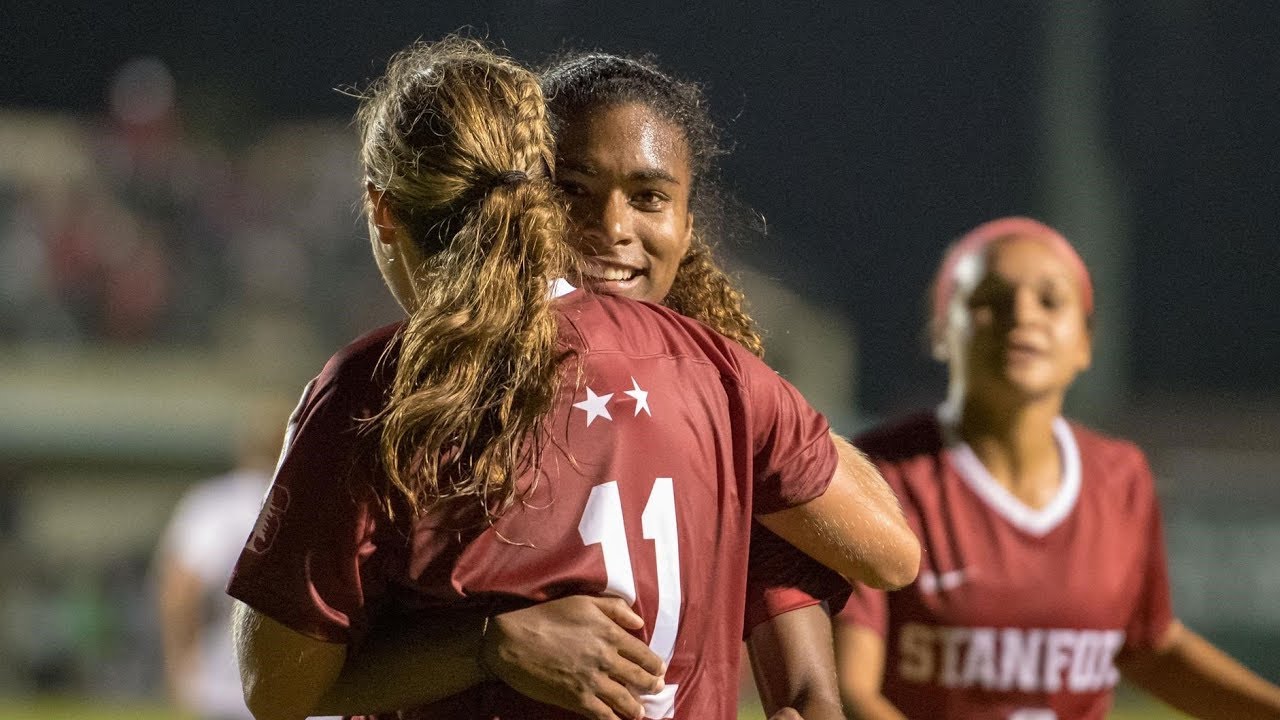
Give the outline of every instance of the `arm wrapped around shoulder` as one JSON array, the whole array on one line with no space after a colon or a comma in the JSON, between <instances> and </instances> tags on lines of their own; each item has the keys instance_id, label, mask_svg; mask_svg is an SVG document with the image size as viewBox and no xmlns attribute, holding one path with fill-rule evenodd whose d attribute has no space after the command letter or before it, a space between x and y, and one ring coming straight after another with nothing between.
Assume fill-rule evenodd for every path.
<instances>
[{"instance_id":1,"label":"arm wrapped around shoulder","mask_svg":"<svg viewBox=\"0 0 1280 720\"><path fill-rule=\"evenodd\" d=\"M831 435L840 457L830 485L822 495L802 505L756 517L761 523L799 549L849 579L877 588L896 589L912 582L917 575L920 558L920 545L902 513L898 500L877 469L862 453L846 441Z\"/></svg>"}]
</instances>

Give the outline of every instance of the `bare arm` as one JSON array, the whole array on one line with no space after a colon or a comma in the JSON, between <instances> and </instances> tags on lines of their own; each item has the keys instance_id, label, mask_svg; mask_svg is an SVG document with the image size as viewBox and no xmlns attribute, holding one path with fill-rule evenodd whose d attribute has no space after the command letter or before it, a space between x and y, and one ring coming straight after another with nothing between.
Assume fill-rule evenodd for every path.
<instances>
[{"instance_id":1,"label":"bare arm","mask_svg":"<svg viewBox=\"0 0 1280 720\"><path fill-rule=\"evenodd\" d=\"M162 551L158 559L159 591L158 603L161 623L165 678L170 697L176 706L189 710L186 685L195 669L199 648L201 621L203 614L202 584L200 578L176 558L173 553Z\"/></svg>"},{"instance_id":2,"label":"bare arm","mask_svg":"<svg viewBox=\"0 0 1280 720\"><path fill-rule=\"evenodd\" d=\"M838 660L840 693L851 717L861 720L906 720L904 716L881 693L885 662L885 644L883 638L873 630L855 625L837 624L835 632L835 644Z\"/></svg>"},{"instance_id":3,"label":"bare arm","mask_svg":"<svg viewBox=\"0 0 1280 720\"><path fill-rule=\"evenodd\" d=\"M642 716L643 709L634 694L661 690L663 669L661 659L625 629L643 627L643 621L621 599L573 596L493 616L486 624L484 615L468 611L440 612L411 624L373 633L347 655L340 671L311 707L311 714L352 715L409 709L454 695L485 681L488 672L530 698L600 720Z\"/></svg>"},{"instance_id":4,"label":"bare arm","mask_svg":"<svg viewBox=\"0 0 1280 720\"><path fill-rule=\"evenodd\" d=\"M484 616L453 614L443 626L420 624L373 636L360 652L348 654L348 645L320 641L296 632L238 601L232 625L246 703L257 720L295 720L312 715L369 714L407 709L457 693L482 681L485 676L479 662Z\"/></svg>"},{"instance_id":5,"label":"bare arm","mask_svg":"<svg viewBox=\"0 0 1280 720\"><path fill-rule=\"evenodd\" d=\"M237 601L233 615L233 636L246 704L257 720L299 720L313 714L322 696L335 682L343 666L347 645L323 642L301 634Z\"/></svg>"},{"instance_id":6,"label":"bare arm","mask_svg":"<svg viewBox=\"0 0 1280 720\"><path fill-rule=\"evenodd\" d=\"M1208 720L1280 720L1280 688L1258 676L1193 632L1175 621L1156 649L1147 652L1122 654L1117 660L1118 667L1127 679L1168 704L1190 715Z\"/></svg>"},{"instance_id":7,"label":"bare arm","mask_svg":"<svg viewBox=\"0 0 1280 720\"><path fill-rule=\"evenodd\" d=\"M920 556L919 542L905 520L895 496L875 467L855 448L845 440L832 436L839 452L839 462L831 483L824 494L802 505L757 517L760 522L792 545L849 579L877 588L897 589L911 582L917 574Z\"/></svg>"},{"instance_id":8,"label":"bare arm","mask_svg":"<svg viewBox=\"0 0 1280 720\"><path fill-rule=\"evenodd\" d=\"M756 683L765 712L771 718L796 717L785 712L789 709L806 720L843 720L844 716L836 680L831 621L822 605L814 605L782 614L756 626L749 635L747 645Z\"/></svg>"}]
</instances>

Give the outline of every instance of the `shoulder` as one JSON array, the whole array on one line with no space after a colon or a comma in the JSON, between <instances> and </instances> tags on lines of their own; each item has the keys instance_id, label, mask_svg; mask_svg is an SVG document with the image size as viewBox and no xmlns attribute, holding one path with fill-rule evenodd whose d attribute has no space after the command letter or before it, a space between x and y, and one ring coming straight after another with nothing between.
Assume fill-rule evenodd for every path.
<instances>
[{"instance_id":1,"label":"shoulder","mask_svg":"<svg viewBox=\"0 0 1280 720\"><path fill-rule=\"evenodd\" d=\"M724 370L735 371L741 365L743 355L751 355L744 348L701 323L660 305L579 290L559 300L558 307L562 320L561 340L575 350L594 353L618 353L635 357L654 356L712 364Z\"/></svg>"},{"instance_id":2,"label":"shoulder","mask_svg":"<svg viewBox=\"0 0 1280 720\"><path fill-rule=\"evenodd\" d=\"M853 444L878 463L897 463L925 456L936 456L941 452L943 445L941 429L933 412L921 411L881 424L856 436L853 440Z\"/></svg>"},{"instance_id":3,"label":"shoulder","mask_svg":"<svg viewBox=\"0 0 1280 720\"><path fill-rule=\"evenodd\" d=\"M394 377L399 334L403 322L397 322L371 331L357 338L333 354L309 386L303 405L310 404L320 398L360 405L381 405L382 393Z\"/></svg>"},{"instance_id":4,"label":"shoulder","mask_svg":"<svg viewBox=\"0 0 1280 720\"><path fill-rule=\"evenodd\" d=\"M1068 421L1071 433L1077 443L1082 473L1088 482L1091 477L1094 483L1128 495L1154 496L1154 482L1146 454L1134 442L1106 434L1073 421Z\"/></svg>"},{"instance_id":5,"label":"shoulder","mask_svg":"<svg viewBox=\"0 0 1280 720\"><path fill-rule=\"evenodd\" d=\"M395 359L393 350L399 341L399 331L404 322L397 322L371 331L353 340L330 357L317 379L318 384L326 382L361 380L367 380L379 366L389 364L393 367Z\"/></svg>"},{"instance_id":6,"label":"shoulder","mask_svg":"<svg viewBox=\"0 0 1280 720\"><path fill-rule=\"evenodd\" d=\"M1150 472L1147 459L1144 452L1134 443L1128 440L1108 435L1073 421L1067 421L1077 445L1083 464L1112 477L1136 474L1149 476Z\"/></svg>"}]
</instances>

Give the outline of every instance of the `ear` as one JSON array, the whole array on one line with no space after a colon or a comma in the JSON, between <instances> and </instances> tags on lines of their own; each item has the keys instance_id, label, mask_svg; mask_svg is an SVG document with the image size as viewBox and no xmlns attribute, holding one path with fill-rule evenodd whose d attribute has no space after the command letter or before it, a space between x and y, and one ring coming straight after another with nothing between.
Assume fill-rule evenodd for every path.
<instances>
[{"instance_id":1,"label":"ear","mask_svg":"<svg viewBox=\"0 0 1280 720\"><path fill-rule=\"evenodd\" d=\"M1092 351L1093 335L1092 328L1086 326L1085 331L1083 345L1079 361L1079 371L1082 372L1091 367L1092 359Z\"/></svg>"},{"instance_id":2,"label":"ear","mask_svg":"<svg viewBox=\"0 0 1280 720\"><path fill-rule=\"evenodd\" d=\"M686 214L686 224L683 233L682 241L685 248L685 254L687 254L691 246L692 232L694 224L694 214L690 212Z\"/></svg>"},{"instance_id":3,"label":"ear","mask_svg":"<svg viewBox=\"0 0 1280 720\"><path fill-rule=\"evenodd\" d=\"M370 181L366 182L366 193L367 211L372 225L376 230L378 240L382 243L388 245L395 244L399 239L398 235L400 227L393 214L389 203L384 201L385 191L379 189Z\"/></svg>"}]
</instances>

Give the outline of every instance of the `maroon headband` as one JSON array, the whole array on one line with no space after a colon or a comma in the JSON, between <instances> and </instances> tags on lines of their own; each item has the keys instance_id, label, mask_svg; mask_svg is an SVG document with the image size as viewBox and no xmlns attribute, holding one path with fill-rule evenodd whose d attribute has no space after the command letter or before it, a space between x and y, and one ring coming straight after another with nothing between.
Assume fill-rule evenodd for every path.
<instances>
[{"instance_id":1,"label":"maroon headband","mask_svg":"<svg viewBox=\"0 0 1280 720\"><path fill-rule=\"evenodd\" d=\"M1078 253L1066 238L1048 225L1027 217L1013 216L997 219L984 223L971 230L954 243L947 252L935 278L932 296L932 321L935 327L941 328L945 320L949 303L956 290L956 268L964 258L984 250L996 241L1012 237L1027 238L1041 241L1063 261L1075 275L1086 317L1092 316L1094 309L1093 286L1088 270Z\"/></svg>"}]
</instances>

